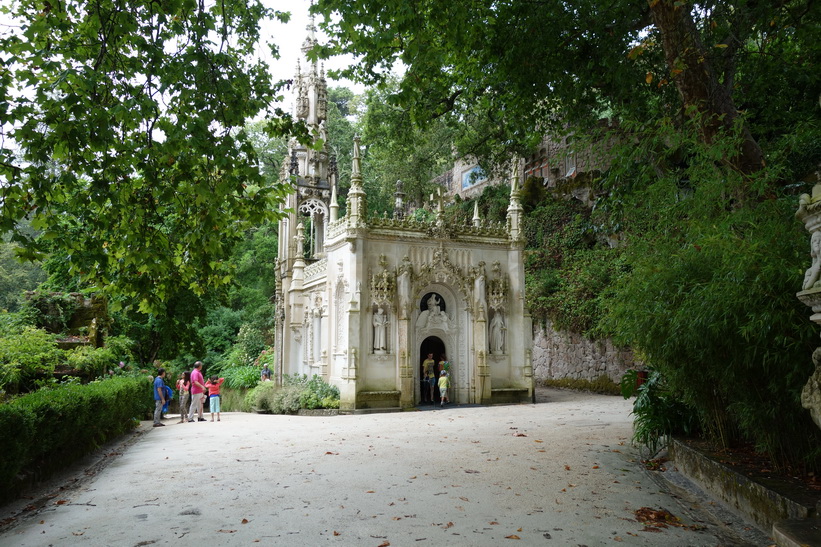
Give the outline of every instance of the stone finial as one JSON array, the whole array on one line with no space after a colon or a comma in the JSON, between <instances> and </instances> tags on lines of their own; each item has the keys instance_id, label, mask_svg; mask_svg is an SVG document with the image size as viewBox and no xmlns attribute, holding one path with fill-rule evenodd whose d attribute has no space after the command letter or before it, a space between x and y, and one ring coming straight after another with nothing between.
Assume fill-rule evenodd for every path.
<instances>
[{"instance_id":1,"label":"stone finial","mask_svg":"<svg viewBox=\"0 0 821 547\"><path fill-rule=\"evenodd\" d=\"M478 227L482 226L481 225L481 219L479 215L479 210L478 201L477 199L474 203L474 211L472 220L473 226Z\"/></svg>"},{"instance_id":2,"label":"stone finial","mask_svg":"<svg viewBox=\"0 0 821 547\"><path fill-rule=\"evenodd\" d=\"M360 150L360 139L359 135L354 135L354 142L352 163L351 182L351 186L358 186L362 183Z\"/></svg>"}]
</instances>

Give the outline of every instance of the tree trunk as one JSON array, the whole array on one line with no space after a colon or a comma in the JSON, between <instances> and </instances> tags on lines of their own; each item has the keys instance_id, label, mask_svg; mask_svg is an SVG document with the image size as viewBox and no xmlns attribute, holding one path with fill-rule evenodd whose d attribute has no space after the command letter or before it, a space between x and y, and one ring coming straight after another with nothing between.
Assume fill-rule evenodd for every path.
<instances>
[{"instance_id":1,"label":"tree trunk","mask_svg":"<svg viewBox=\"0 0 821 547\"><path fill-rule=\"evenodd\" d=\"M655 25L660 31L666 61L685 107L692 117L698 117L702 141L711 145L722 128L729 133L738 121L738 113L729 90L720 84L712 68L690 12L690 3L671 0L648 0ZM745 174L756 172L764 166L764 158L760 147L750 132L747 124L743 123L741 130L742 145L738 155L726 159L727 163Z\"/></svg>"}]
</instances>

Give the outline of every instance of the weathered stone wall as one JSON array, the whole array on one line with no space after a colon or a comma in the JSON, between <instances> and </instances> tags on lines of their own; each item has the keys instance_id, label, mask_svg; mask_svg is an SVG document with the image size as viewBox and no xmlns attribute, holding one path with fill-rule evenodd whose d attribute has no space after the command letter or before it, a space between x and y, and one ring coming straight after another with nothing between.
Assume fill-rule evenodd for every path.
<instances>
[{"instance_id":1,"label":"weathered stone wall","mask_svg":"<svg viewBox=\"0 0 821 547\"><path fill-rule=\"evenodd\" d=\"M543 327L534 324L532 358L534 374L538 381L568 378L594 380L605 374L618 384L626 370L637 366L632 351L618 348L609 340L601 341L592 341L577 333L554 330L550 321Z\"/></svg>"}]
</instances>

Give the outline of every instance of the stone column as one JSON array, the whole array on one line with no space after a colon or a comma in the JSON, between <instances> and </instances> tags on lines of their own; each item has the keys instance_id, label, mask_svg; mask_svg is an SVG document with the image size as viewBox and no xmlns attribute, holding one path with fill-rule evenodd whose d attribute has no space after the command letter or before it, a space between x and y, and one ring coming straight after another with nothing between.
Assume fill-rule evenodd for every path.
<instances>
[{"instance_id":1,"label":"stone column","mask_svg":"<svg viewBox=\"0 0 821 547\"><path fill-rule=\"evenodd\" d=\"M821 170L818 174L819 182L812 190L812 195L803 194L799 199L799 208L796 215L799 220L803 221L807 230L811 234L810 241L812 262L810 268L806 271L801 292L797 293L797 298L813 310L810 320L821 326ZM811 416L816 425L821 429L821 347L817 347L813 353L812 358L815 365L815 370L803 388L801 398L802 406L810 411Z\"/></svg>"}]
</instances>

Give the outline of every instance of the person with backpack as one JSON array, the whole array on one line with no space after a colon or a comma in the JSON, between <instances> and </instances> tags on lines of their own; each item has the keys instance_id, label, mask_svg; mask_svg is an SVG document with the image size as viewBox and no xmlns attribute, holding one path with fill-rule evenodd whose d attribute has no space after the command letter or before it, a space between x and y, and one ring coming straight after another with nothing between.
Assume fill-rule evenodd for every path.
<instances>
[{"instance_id":1,"label":"person with backpack","mask_svg":"<svg viewBox=\"0 0 821 547\"><path fill-rule=\"evenodd\" d=\"M166 404L166 394L164 380L166 372L164 368L159 368L157 376L153 382L153 394L155 402L155 408L153 418L153 427L160 427L166 424L161 423L163 406Z\"/></svg>"}]
</instances>

